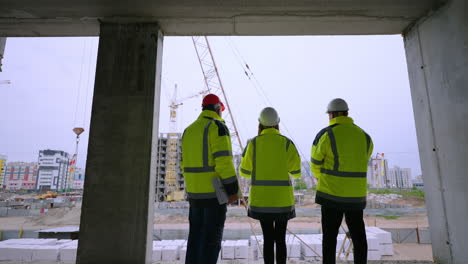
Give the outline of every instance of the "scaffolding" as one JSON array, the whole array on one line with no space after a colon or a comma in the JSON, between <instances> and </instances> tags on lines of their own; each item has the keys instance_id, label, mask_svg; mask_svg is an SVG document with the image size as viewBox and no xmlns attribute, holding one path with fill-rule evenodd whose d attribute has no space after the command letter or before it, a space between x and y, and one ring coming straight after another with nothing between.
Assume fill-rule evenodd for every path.
<instances>
[{"instance_id":1,"label":"scaffolding","mask_svg":"<svg viewBox=\"0 0 468 264\"><path fill-rule=\"evenodd\" d=\"M180 167L181 157L182 159L181 144L182 133L161 133L158 142L158 152L156 166L156 201L159 202L180 200L184 199L185 184Z\"/></svg>"}]
</instances>

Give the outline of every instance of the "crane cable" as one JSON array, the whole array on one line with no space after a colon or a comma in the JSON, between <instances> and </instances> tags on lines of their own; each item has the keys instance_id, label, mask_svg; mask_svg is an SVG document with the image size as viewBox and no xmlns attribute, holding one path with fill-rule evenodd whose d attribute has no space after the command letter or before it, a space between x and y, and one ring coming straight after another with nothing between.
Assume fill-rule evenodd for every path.
<instances>
[{"instance_id":1,"label":"crane cable","mask_svg":"<svg viewBox=\"0 0 468 264\"><path fill-rule=\"evenodd\" d=\"M77 118L78 106L79 106L81 91L83 86L82 83L82 78L83 70L84 66L85 52L87 45L86 39L84 39L83 42L84 42L82 51L81 60L81 64L79 78L77 83L77 87L78 93L76 98L75 109L73 126L76 126Z\"/></svg>"},{"instance_id":2,"label":"crane cable","mask_svg":"<svg viewBox=\"0 0 468 264\"><path fill-rule=\"evenodd\" d=\"M274 105L263 88L263 87L256 77L254 73L250 68L247 62L243 58L238 49L230 38L226 38L226 41L230 47L239 64L242 68L245 74L248 78L253 87L255 88L257 93L260 95L264 102L268 102L266 105L274 106ZM282 123L282 127L284 127L285 131L289 136L289 137L294 138L293 134L288 128L286 124L283 119ZM299 146L298 149L300 155L304 160L308 160Z\"/></svg>"},{"instance_id":3,"label":"crane cable","mask_svg":"<svg viewBox=\"0 0 468 264\"><path fill-rule=\"evenodd\" d=\"M84 110L82 126L85 127L85 123L87 115L88 104L88 100L89 90L93 88L91 84L90 85L90 80L92 83L92 79L90 78L92 69L93 67L91 66L92 62L93 48L93 43L91 43L89 48L88 65L89 66L88 71L86 85L89 87L84 89L86 89L85 103L84 106Z\"/></svg>"}]
</instances>

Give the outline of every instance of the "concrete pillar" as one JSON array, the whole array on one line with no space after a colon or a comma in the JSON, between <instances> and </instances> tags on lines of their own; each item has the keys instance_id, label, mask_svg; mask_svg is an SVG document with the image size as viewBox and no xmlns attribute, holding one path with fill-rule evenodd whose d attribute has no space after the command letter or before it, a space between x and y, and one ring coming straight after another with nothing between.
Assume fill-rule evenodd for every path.
<instances>
[{"instance_id":1,"label":"concrete pillar","mask_svg":"<svg viewBox=\"0 0 468 264\"><path fill-rule=\"evenodd\" d=\"M466 5L465 0L453 0L429 16L420 20L405 36L405 43L418 140L426 197L434 258L441 263L467 263L468 259L468 160L468 77L467 58L468 22L466 14Z\"/></svg>"},{"instance_id":2,"label":"concrete pillar","mask_svg":"<svg viewBox=\"0 0 468 264\"><path fill-rule=\"evenodd\" d=\"M162 46L163 37L156 24L138 23L103 23L101 25L91 123L79 239L77 263L151 263L155 174L151 161L155 151L153 140L157 143L159 111Z\"/></svg>"}]
</instances>

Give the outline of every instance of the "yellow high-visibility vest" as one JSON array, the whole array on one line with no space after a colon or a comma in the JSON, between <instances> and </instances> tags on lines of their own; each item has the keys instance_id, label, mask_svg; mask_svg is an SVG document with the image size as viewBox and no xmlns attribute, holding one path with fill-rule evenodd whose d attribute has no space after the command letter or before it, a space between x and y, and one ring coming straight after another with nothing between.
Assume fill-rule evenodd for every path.
<instances>
[{"instance_id":1,"label":"yellow high-visibility vest","mask_svg":"<svg viewBox=\"0 0 468 264\"><path fill-rule=\"evenodd\" d=\"M238 184L235 170L232 159L232 146L229 131L224 122L214 111L204 110L199 116L196 121L186 128L182 137L182 158L181 167L185 181L187 194L189 199L204 199L217 198L213 187L212 180L215 177L220 177L221 181L224 185L235 183Z\"/></svg>"},{"instance_id":2,"label":"yellow high-visibility vest","mask_svg":"<svg viewBox=\"0 0 468 264\"><path fill-rule=\"evenodd\" d=\"M244 152L241 163L240 169L240 175L251 179L251 185L249 199L250 210L261 213L283 213L290 212L294 207L295 202L290 177L299 178L301 175L301 161L297 150L293 142L286 137L281 135L277 129L273 128L263 129L260 135L250 140Z\"/></svg>"},{"instance_id":3,"label":"yellow high-visibility vest","mask_svg":"<svg viewBox=\"0 0 468 264\"><path fill-rule=\"evenodd\" d=\"M330 125L319 132L314 140L311 152L311 166L313 174L318 180L316 198L316 202L322 205L347 208L352 209L364 209L366 204L367 184L367 170L368 162L373 150L373 143L371 137L363 130L354 124L351 118L345 116L341 116L330 120Z\"/></svg>"}]
</instances>

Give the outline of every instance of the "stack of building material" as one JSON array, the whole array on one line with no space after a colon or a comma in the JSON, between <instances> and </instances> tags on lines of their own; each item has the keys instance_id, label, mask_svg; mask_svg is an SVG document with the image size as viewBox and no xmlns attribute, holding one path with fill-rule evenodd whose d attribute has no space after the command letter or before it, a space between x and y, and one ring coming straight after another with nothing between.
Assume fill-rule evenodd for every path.
<instances>
[{"instance_id":1,"label":"stack of building material","mask_svg":"<svg viewBox=\"0 0 468 264\"><path fill-rule=\"evenodd\" d=\"M381 255L388 256L390 256L394 254L392 239L391 233L381 229L377 227L366 227L366 234L373 234L377 237L379 244L379 250L381 251Z\"/></svg>"},{"instance_id":2,"label":"stack of building material","mask_svg":"<svg viewBox=\"0 0 468 264\"><path fill-rule=\"evenodd\" d=\"M298 235L299 237L303 242L301 242L301 256L302 256L304 260L311 261L316 261L320 260L320 255L318 254L322 254L322 235L320 234L315 234L311 235Z\"/></svg>"},{"instance_id":3,"label":"stack of building material","mask_svg":"<svg viewBox=\"0 0 468 264\"><path fill-rule=\"evenodd\" d=\"M255 236L250 236L250 241L249 256L249 260L254 260L263 259L263 236L261 235L257 235Z\"/></svg>"},{"instance_id":4,"label":"stack of building material","mask_svg":"<svg viewBox=\"0 0 468 264\"><path fill-rule=\"evenodd\" d=\"M62 249L71 245L71 243L77 243L70 240L66 240L62 241L55 239L12 239L0 242L0 260L21 261L61 261L61 253L60 255ZM75 254L76 257L76 251Z\"/></svg>"},{"instance_id":5,"label":"stack of building material","mask_svg":"<svg viewBox=\"0 0 468 264\"><path fill-rule=\"evenodd\" d=\"M235 257L235 253L236 241L232 240L227 240L222 242L222 259L234 259Z\"/></svg>"},{"instance_id":6,"label":"stack of building material","mask_svg":"<svg viewBox=\"0 0 468 264\"><path fill-rule=\"evenodd\" d=\"M249 257L249 241L247 240L237 240L236 243L234 252L235 254L235 259L248 259Z\"/></svg>"},{"instance_id":7,"label":"stack of building material","mask_svg":"<svg viewBox=\"0 0 468 264\"><path fill-rule=\"evenodd\" d=\"M13 239L0 242L0 261L4 260L17 261L44 261L70 263L75 263L78 244L78 240L36 239ZM263 235L251 236L249 240L227 240L222 242L222 249L219 255L219 259L232 260L236 259L250 262L263 259ZM289 260L297 260L301 259L309 261L320 261L322 252L322 234L313 234L309 235L300 235L296 237L292 235L287 235L286 238L288 257ZM157 263L184 263L187 249L187 240L163 240L153 242L153 249L152 260ZM393 248L391 234L377 227L367 227L366 231L368 246L368 260L380 260L383 255L393 255ZM349 239L345 239L345 234L339 234L337 238L337 252L341 249L344 241L343 250L339 256L340 259L345 259L345 252L349 253L347 260L353 260L353 255Z\"/></svg>"},{"instance_id":8,"label":"stack of building material","mask_svg":"<svg viewBox=\"0 0 468 264\"><path fill-rule=\"evenodd\" d=\"M299 260L301 257L301 243L299 239L293 235L287 235L286 237L287 255L288 259L293 260Z\"/></svg>"},{"instance_id":9,"label":"stack of building material","mask_svg":"<svg viewBox=\"0 0 468 264\"><path fill-rule=\"evenodd\" d=\"M65 244L64 247L60 248L60 260L65 263L73 263L77 260L76 259L78 244L78 240L73 240L68 243Z\"/></svg>"}]
</instances>

